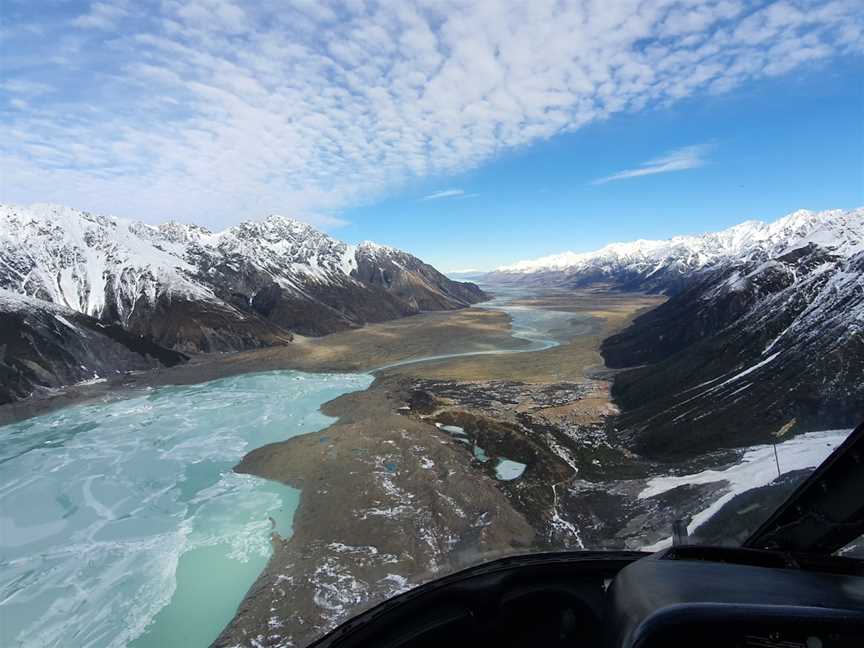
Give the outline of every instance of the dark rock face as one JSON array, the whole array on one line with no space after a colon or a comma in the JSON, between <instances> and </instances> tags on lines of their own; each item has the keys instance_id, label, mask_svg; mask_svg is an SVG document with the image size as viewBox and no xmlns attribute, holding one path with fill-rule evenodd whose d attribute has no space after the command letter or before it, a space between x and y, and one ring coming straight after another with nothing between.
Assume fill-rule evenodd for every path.
<instances>
[{"instance_id":1,"label":"dark rock face","mask_svg":"<svg viewBox=\"0 0 864 648\"><path fill-rule=\"evenodd\" d=\"M372 244L362 244L353 251L353 266L349 274L332 272L326 281L303 281L302 290L291 290L273 279L273 275L263 271L252 262L237 258L210 265L212 260L202 262L199 276L211 286L219 297L240 311L281 329L309 336L318 336L370 323L389 320L416 314L422 311L459 309L488 298L476 285L451 281L432 267L411 255L394 249ZM267 336L256 335L252 338L260 344L271 344ZM343 244L337 255L352 254L351 250Z\"/></svg>"},{"instance_id":2,"label":"dark rock face","mask_svg":"<svg viewBox=\"0 0 864 648\"><path fill-rule=\"evenodd\" d=\"M390 248L361 243L356 252L357 269L351 275L363 284L372 288L379 288L406 304L421 311L454 309L482 301L489 297L473 283L452 281L438 271L432 266L409 254Z\"/></svg>"},{"instance_id":3,"label":"dark rock face","mask_svg":"<svg viewBox=\"0 0 864 648\"><path fill-rule=\"evenodd\" d=\"M630 328L605 340L601 351L609 367L631 367L616 376L612 393L623 412L616 424L633 435L634 448L648 456L685 458L713 448L742 446L770 441L770 434L795 417L798 431L850 428L864 419L864 252L846 258L816 245L807 245L772 259L758 259L697 274L686 289L658 308L638 318Z\"/></svg>"},{"instance_id":4,"label":"dark rock face","mask_svg":"<svg viewBox=\"0 0 864 648\"><path fill-rule=\"evenodd\" d=\"M191 354L202 352L223 352L264 347L289 343L292 339L291 332L265 319L252 314L242 315L238 310L210 302L160 297L155 304L146 308L136 308L125 323L126 331L153 339L164 347Z\"/></svg>"},{"instance_id":5,"label":"dark rock face","mask_svg":"<svg viewBox=\"0 0 864 648\"><path fill-rule=\"evenodd\" d=\"M0 298L0 405L27 397L37 392L83 381L112 376L135 370L146 370L161 366L172 366L185 361L189 358L180 352L161 347L149 338L136 335L115 324L106 324L82 314L48 305L43 308L29 302L25 308L13 307Z\"/></svg>"}]
</instances>

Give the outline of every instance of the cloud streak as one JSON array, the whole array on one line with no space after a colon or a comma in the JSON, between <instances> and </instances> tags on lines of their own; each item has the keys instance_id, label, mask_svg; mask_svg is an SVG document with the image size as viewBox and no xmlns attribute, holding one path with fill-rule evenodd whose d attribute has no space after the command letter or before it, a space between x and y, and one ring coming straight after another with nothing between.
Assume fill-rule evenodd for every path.
<instances>
[{"instance_id":1,"label":"cloud streak","mask_svg":"<svg viewBox=\"0 0 864 648\"><path fill-rule=\"evenodd\" d=\"M858 0L788 0L755 5L747 0L623 0L613 3L563 3L553 0L494 2L434 0L263 3L226 0L163 0L132 16L121 5L95 1L71 19L66 6L25 3L3 26L5 87L0 88L0 178L0 200L20 202L48 200L155 221L179 217L216 228L270 211L299 215L328 226L337 225L340 209L370 201L423 178L442 177L475 168L497 155L624 112L633 113L701 94L721 93L751 81L864 50L864 13Z\"/></svg>"},{"instance_id":2,"label":"cloud streak","mask_svg":"<svg viewBox=\"0 0 864 648\"><path fill-rule=\"evenodd\" d=\"M79 28L85 29L108 30L115 28L118 22L128 15L125 1L115 0L113 3L99 2L92 3L88 12L77 17L72 20L72 25Z\"/></svg>"},{"instance_id":3,"label":"cloud streak","mask_svg":"<svg viewBox=\"0 0 864 648\"><path fill-rule=\"evenodd\" d=\"M455 197L466 197L472 195L470 194L466 195L464 190L460 189L448 189L427 195L419 199L419 202Z\"/></svg>"},{"instance_id":4,"label":"cloud streak","mask_svg":"<svg viewBox=\"0 0 864 648\"><path fill-rule=\"evenodd\" d=\"M636 168L624 170L610 175L593 180L592 184L598 185L614 181L627 179L650 175L681 171L700 167L706 164L705 156L712 147L708 145L694 145L680 148L669 152L659 157L645 162Z\"/></svg>"}]
</instances>

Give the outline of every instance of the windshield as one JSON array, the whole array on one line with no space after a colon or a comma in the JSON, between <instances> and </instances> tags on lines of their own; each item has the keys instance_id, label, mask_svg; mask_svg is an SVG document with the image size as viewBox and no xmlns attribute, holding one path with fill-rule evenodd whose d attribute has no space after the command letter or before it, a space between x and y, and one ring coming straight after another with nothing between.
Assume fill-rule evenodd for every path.
<instances>
[{"instance_id":1,"label":"windshield","mask_svg":"<svg viewBox=\"0 0 864 648\"><path fill-rule=\"evenodd\" d=\"M0 167L0 644L21 647L303 646L369 606L453 571L507 555L566 550L660 550L679 542L741 545L864 418L864 163L862 149L864 14L858 2L666 0L605 3L333 0L318 2L9 2L4 4L0 93L4 148ZM839 553L860 556L860 541Z\"/></svg>"}]
</instances>

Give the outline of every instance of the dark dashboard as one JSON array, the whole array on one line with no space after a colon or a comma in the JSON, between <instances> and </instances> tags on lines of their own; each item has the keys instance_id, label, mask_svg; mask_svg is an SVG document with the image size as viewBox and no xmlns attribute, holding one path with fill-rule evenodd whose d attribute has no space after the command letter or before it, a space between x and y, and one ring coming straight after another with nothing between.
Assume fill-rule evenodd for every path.
<instances>
[{"instance_id":1,"label":"dark dashboard","mask_svg":"<svg viewBox=\"0 0 864 648\"><path fill-rule=\"evenodd\" d=\"M767 551L702 547L678 547L635 562L620 571L609 589L604 627L606 638L604 645L613 648L658 648L675 645L694 645L702 648L725 647L783 648L864 647L864 582L861 565L856 561L839 558L815 558Z\"/></svg>"},{"instance_id":2,"label":"dark dashboard","mask_svg":"<svg viewBox=\"0 0 864 648\"><path fill-rule=\"evenodd\" d=\"M701 648L820 648L864 646L864 568L860 561L833 557L808 557L773 551L686 546L654 554L627 552L585 552L540 554L502 559L439 579L386 602L350 620L313 645L324 647L424 648L434 646L556 647L659 648L670 646L697 646Z\"/></svg>"}]
</instances>

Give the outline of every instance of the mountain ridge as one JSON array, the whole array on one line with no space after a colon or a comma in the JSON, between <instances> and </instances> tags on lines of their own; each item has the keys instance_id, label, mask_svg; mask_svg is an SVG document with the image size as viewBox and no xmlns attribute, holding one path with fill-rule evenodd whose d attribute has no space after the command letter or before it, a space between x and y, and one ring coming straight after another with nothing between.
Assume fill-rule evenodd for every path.
<instances>
[{"instance_id":1,"label":"mountain ridge","mask_svg":"<svg viewBox=\"0 0 864 648\"><path fill-rule=\"evenodd\" d=\"M635 319L630 327L604 340L601 351L607 366L621 370L614 378L612 393L622 412L614 425L632 440L634 449L647 456L695 456L722 443L732 447L772 441L771 434L794 418L794 434L826 428L849 429L864 420L864 210L828 212L814 228L811 215L798 213L793 222L785 221L773 246L751 246L739 257L728 257L691 272L670 290L670 300Z\"/></svg>"},{"instance_id":2,"label":"mountain ridge","mask_svg":"<svg viewBox=\"0 0 864 648\"><path fill-rule=\"evenodd\" d=\"M627 290L645 290L670 294L682 288L686 278L696 272L727 262L736 262L758 257L770 258L811 241L826 247L845 246L841 253L849 255L864 248L864 207L848 210L837 209L820 211L798 210L772 222L746 221L721 231L689 236L679 236L661 240L641 240L610 244L596 251L580 253L566 252L500 267L483 277L491 283L508 283L579 288L595 283L611 282L615 287Z\"/></svg>"},{"instance_id":3,"label":"mountain ridge","mask_svg":"<svg viewBox=\"0 0 864 648\"><path fill-rule=\"evenodd\" d=\"M0 288L60 304L100 320L115 321L134 333L152 336L159 344L186 352L221 351L263 346L275 326L289 339L292 332L317 335L429 310L461 308L486 297L474 284L454 282L412 255L389 247L367 242L354 246L338 240L300 221L273 214L260 221L246 221L217 233L196 225L170 222L155 226L48 203L25 207L0 204ZM231 322L234 329L248 332L225 338L190 324L212 318ZM183 326L155 320L177 310L189 311Z\"/></svg>"},{"instance_id":4,"label":"mountain ridge","mask_svg":"<svg viewBox=\"0 0 864 648\"><path fill-rule=\"evenodd\" d=\"M28 207L0 204L0 404L75 383L185 362L190 355L205 352L228 352L291 343L294 333L315 336L431 310L459 309L487 298L475 284L455 282L408 252L370 242L349 245L294 219L272 214L261 221L246 221L217 233L196 225L174 222L152 225L83 211L61 205L39 204Z\"/></svg>"},{"instance_id":5,"label":"mountain ridge","mask_svg":"<svg viewBox=\"0 0 864 648\"><path fill-rule=\"evenodd\" d=\"M720 446L740 447L772 441L771 433L795 418L794 434L832 427L852 428L864 418L864 207L850 210L796 211L772 222L748 221L718 232L653 241L610 244L594 252L561 254L504 267L484 277L489 282L536 288L574 289L597 288L667 294L668 301L635 319L629 327L604 340L600 349L606 366L616 370L611 393L621 413L610 423L631 448L648 457L689 459Z\"/></svg>"}]
</instances>

